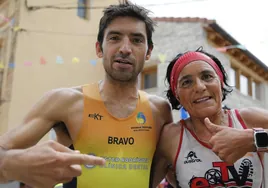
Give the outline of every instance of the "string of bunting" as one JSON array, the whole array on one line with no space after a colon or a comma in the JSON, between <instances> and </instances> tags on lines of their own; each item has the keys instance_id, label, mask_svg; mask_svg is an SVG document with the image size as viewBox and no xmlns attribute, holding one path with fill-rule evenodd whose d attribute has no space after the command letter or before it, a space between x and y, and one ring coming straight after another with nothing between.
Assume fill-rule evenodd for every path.
<instances>
[{"instance_id":1,"label":"string of bunting","mask_svg":"<svg viewBox=\"0 0 268 188\"><path fill-rule=\"evenodd\" d=\"M64 59L60 56L56 56L55 63L58 64L64 64ZM39 64L41 65L45 65L48 64L48 63L44 57L42 56L41 55L40 60ZM80 59L77 57L73 57L71 62L73 63L71 64L78 64L80 63ZM30 67L30 66L34 65L34 63L30 61L25 61L23 64L23 66ZM95 59L91 59L90 61L89 59L89 64L93 65L91 66L96 66L98 61ZM8 67L11 68L15 68L15 63L10 62L9 64L8 62ZM0 61L0 69L4 69L5 67L4 63Z\"/></svg>"},{"instance_id":2,"label":"string of bunting","mask_svg":"<svg viewBox=\"0 0 268 188\"><path fill-rule=\"evenodd\" d=\"M15 20L13 17L12 19L4 16L5 15L0 15L0 19L1 19L10 25L13 30L16 31L20 30L21 28L18 26L14 26ZM56 56L56 64L64 64L64 61L62 57L60 56ZM73 57L72 59L72 63L75 64L76 64L80 63L80 59L77 57ZM47 63L47 62L43 56L41 57L40 58L40 65L46 65ZM22 64L25 66L29 67L33 65L33 62L29 61L26 61ZM91 59L93 60L89 60L89 62L92 66L96 66L97 64L97 60ZM8 67L11 68L15 68L15 63L10 62L9 64L8 62ZM0 61L0 69L4 69L5 68L5 64L4 63Z\"/></svg>"},{"instance_id":3,"label":"string of bunting","mask_svg":"<svg viewBox=\"0 0 268 188\"><path fill-rule=\"evenodd\" d=\"M229 49L232 49L237 48L243 50L247 50L246 47L240 44L236 45L234 45L226 46L218 48L215 49L220 52L225 52ZM161 63L165 63L167 58L167 55L162 53L161 53L159 54L158 55L158 59L160 62Z\"/></svg>"},{"instance_id":4,"label":"string of bunting","mask_svg":"<svg viewBox=\"0 0 268 188\"><path fill-rule=\"evenodd\" d=\"M225 52L229 49L232 49L237 48L242 50L246 50L246 47L240 44L236 44L238 45L223 46L225 47L216 48L216 50L221 52Z\"/></svg>"},{"instance_id":5,"label":"string of bunting","mask_svg":"<svg viewBox=\"0 0 268 188\"><path fill-rule=\"evenodd\" d=\"M233 45L224 47L218 48L215 49L221 52L225 52L229 49L235 48L239 48L243 50L247 50L246 49L244 46L240 45ZM162 53L159 53L158 56L157 56L160 63L165 63L167 58L167 55ZM64 64L64 61L62 57L60 56L56 56L56 64ZM80 63L80 59L77 57L73 57L72 59L72 63L75 64L76 64ZM43 56L41 57L40 58L40 64L43 65L47 64L47 62ZM93 59L88 62L93 66L96 66L97 62L98 61ZM24 66L31 66L34 64L31 62L26 61L25 63L24 61ZM9 68L14 68L15 66L15 64L13 63L9 63ZM0 62L0 69L3 69L4 67L4 66L3 62Z\"/></svg>"},{"instance_id":6,"label":"string of bunting","mask_svg":"<svg viewBox=\"0 0 268 188\"><path fill-rule=\"evenodd\" d=\"M15 18L11 18L13 19L7 17L3 15L0 15L0 19L1 19L10 25L11 27L14 31L17 31L21 28L18 26L14 26L15 24Z\"/></svg>"},{"instance_id":7,"label":"string of bunting","mask_svg":"<svg viewBox=\"0 0 268 188\"><path fill-rule=\"evenodd\" d=\"M242 50L246 50L246 47L240 44L236 44L238 45L223 46L225 47L216 48L217 51L221 52L225 52L229 49L237 48ZM11 19L6 17L2 15L0 15L0 19L1 19L10 24L11 28L15 31L17 31L21 29L19 26L15 26L14 28L15 19L13 18ZM158 55L158 59L160 62L161 63L165 63L168 55L161 53L159 54ZM57 56L56 59L56 63L59 64L63 64L64 62L62 57L61 56ZM80 62L80 59L76 57L73 57L72 59L72 63L77 64ZM40 64L43 65L47 64L47 63L44 57L41 57L40 60ZM96 60L91 60L89 61L91 65L96 66L97 62ZM31 66L34 64L31 62L24 62L24 65L27 66ZM14 68L15 66L15 64L14 63L10 63L8 64L9 68ZM3 62L0 62L0 69L3 69L4 67L4 66Z\"/></svg>"}]
</instances>

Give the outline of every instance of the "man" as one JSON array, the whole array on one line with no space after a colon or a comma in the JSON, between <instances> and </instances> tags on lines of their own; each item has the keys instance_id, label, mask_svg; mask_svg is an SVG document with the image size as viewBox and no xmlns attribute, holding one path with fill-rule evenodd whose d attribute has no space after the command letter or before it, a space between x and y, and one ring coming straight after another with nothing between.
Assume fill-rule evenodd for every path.
<instances>
[{"instance_id":1,"label":"man","mask_svg":"<svg viewBox=\"0 0 268 188\"><path fill-rule=\"evenodd\" d=\"M98 38L96 45L96 53L99 58L103 58L103 65L106 72L104 79L97 83L71 88L56 89L46 93L27 115L20 126L2 136L0 140L0 146L4 149L0 151L1 177L2 181L18 180L34 187L51 187L58 183L68 182L74 177L79 176L75 187L112 187L149 187L150 172L153 157L161 130L164 125L172 122L171 109L168 102L159 97L150 95L138 90L137 86L138 76L143 68L145 60L149 59L153 48L152 35L154 28L153 22L148 16L148 10L125 1L118 5L111 5L104 12L104 16L100 19ZM54 126L59 144L51 141L40 145L33 146ZM95 166L104 164L103 157L106 161L105 166ZM67 148L73 144L74 150Z\"/></svg>"}]
</instances>

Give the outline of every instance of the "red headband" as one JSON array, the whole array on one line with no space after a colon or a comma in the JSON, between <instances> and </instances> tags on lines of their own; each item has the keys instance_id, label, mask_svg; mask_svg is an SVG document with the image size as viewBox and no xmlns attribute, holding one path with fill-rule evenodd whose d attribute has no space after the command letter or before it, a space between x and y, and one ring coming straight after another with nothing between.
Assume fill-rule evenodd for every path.
<instances>
[{"instance_id":1,"label":"red headband","mask_svg":"<svg viewBox=\"0 0 268 188\"><path fill-rule=\"evenodd\" d=\"M212 66L216 73L219 77L222 84L223 84L223 75L219 67L218 66L211 58L204 54L199 52L188 52L177 59L171 73L171 88L174 95L175 97L176 95L176 93L177 81L180 73L185 66L194 61L196 61L201 60L206 62Z\"/></svg>"}]
</instances>

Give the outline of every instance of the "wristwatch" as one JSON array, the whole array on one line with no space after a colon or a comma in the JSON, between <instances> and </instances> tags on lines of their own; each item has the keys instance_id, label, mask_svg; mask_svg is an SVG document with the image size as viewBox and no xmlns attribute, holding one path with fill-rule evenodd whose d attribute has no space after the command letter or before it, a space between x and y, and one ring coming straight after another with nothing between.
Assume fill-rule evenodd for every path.
<instances>
[{"instance_id":1,"label":"wristwatch","mask_svg":"<svg viewBox=\"0 0 268 188\"><path fill-rule=\"evenodd\" d=\"M254 141L257 152L266 151L268 150L268 133L262 128L253 128L254 134Z\"/></svg>"}]
</instances>

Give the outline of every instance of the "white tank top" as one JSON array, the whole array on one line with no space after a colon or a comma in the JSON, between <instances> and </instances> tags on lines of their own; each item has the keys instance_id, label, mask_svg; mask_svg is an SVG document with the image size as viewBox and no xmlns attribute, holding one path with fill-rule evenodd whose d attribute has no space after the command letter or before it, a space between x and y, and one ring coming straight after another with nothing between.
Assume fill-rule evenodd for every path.
<instances>
[{"instance_id":1,"label":"white tank top","mask_svg":"<svg viewBox=\"0 0 268 188\"><path fill-rule=\"evenodd\" d=\"M239 187L248 188L264 188L263 184L263 167L260 159L257 153L250 152L240 159L233 165L228 165L219 158L211 149L207 144L199 140L194 133L185 126L185 122L181 121L182 126L181 137L174 166L176 167L176 178L180 187L185 188L195 188L199 187L208 188L215 188L224 187L235 188ZM239 129L245 129L246 127L238 111L236 110L227 111L229 115L229 126Z\"/></svg>"}]
</instances>

